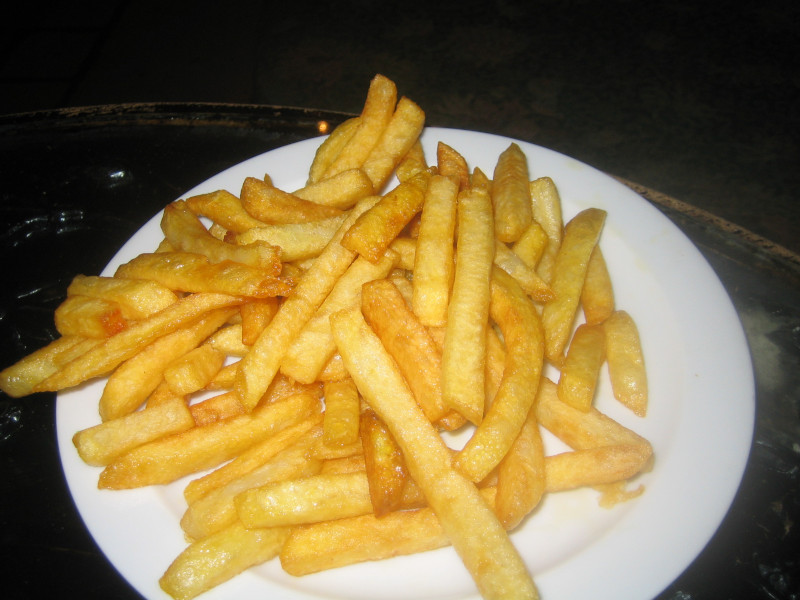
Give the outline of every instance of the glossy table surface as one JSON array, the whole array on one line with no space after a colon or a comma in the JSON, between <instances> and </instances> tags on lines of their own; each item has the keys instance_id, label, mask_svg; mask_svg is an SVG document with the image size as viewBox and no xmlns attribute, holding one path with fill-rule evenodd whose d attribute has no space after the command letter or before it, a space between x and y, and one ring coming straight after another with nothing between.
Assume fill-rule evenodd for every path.
<instances>
[{"instance_id":1,"label":"glossy table surface","mask_svg":"<svg viewBox=\"0 0 800 600\"><path fill-rule=\"evenodd\" d=\"M209 176L256 154L319 134L318 125L322 120L334 125L349 115L269 106L183 104L137 104L42 112L0 118L0 236L0 340L0 367L5 367L55 337L52 314L75 273L97 274L130 236L163 206ZM677 600L711 598L786 599L800 597L798 554L800 502L800 258L765 239L750 234L690 205L630 182L625 182L675 222L699 248L724 284L740 316L750 344L756 379L756 422L752 450L740 489L718 532L697 559L659 598ZM92 541L72 501L61 468L55 434L55 394L40 394L16 400L0 394L0 515L2 531L0 550L4 598L37 598L79 595L83 598L139 598L138 594L121 578Z\"/></svg>"}]
</instances>

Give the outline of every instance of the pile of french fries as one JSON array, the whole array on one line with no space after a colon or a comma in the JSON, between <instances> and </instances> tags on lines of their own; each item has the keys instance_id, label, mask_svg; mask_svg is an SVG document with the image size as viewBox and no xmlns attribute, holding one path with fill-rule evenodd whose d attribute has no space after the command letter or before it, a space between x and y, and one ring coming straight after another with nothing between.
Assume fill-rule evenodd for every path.
<instances>
[{"instance_id":1,"label":"pile of french fries","mask_svg":"<svg viewBox=\"0 0 800 600\"><path fill-rule=\"evenodd\" d=\"M599 243L606 212L586 209L564 223L558 189L547 176L531 180L524 152L514 142L499 156L492 175L470 167L464 155L440 142L431 165L419 144L426 117L418 105L397 93L394 82L378 74L371 82L361 114L341 124L318 146L305 187L290 192L276 188L268 176L247 177L238 196L223 190L175 201L164 209L160 246L120 266L113 277L75 276L54 316L60 338L0 372L0 388L11 396L68 389L94 378L107 378L99 403L99 424L76 433L73 440L82 461L99 468L99 488L124 489L190 480L184 491L187 507L180 524L190 542L161 577L160 586L176 600L192 598L254 566L276 558L294 576L453 545L484 598L536 598L539 592L508 534L536 509L544 494L588 486L598 488L601 504L612 504L642 493L630 480L649 466L653 452L649 442L593 406L598 379L606 367L615 397L638 416L646 416L647 380L637 327L628 313L618 309ZM545 456L542 427L561 439L572 450ZM469 431L464 447L449 448L441 432ZM550 365L558 370L558 381L545 374Z\"/></svg>"}]
</instances>

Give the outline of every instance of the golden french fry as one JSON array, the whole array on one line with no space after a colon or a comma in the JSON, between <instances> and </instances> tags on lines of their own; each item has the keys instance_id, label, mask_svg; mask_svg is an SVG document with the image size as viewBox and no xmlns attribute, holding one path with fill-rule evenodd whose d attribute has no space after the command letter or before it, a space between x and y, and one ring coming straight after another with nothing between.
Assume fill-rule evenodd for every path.
<instances>
[{"instance_id":1,"label":"golden french fry","mask_svg":"<svg viewBox=\"0 0 800 600\"><path fill-rule=\"evenodd\" d=\"M340 311L331 316L333 332L346 365L362 396L387 425L402 452L412 478L419 486L484 598L537 598L538 594L530 575L504 529L473 483L458 473L451 464L450 453L435 429L418 406L395 364L358 311Z\"/></svg>"},{"instance_id":2,"label":"golden french fry","mask_svg":"<svg viewBox=\"0 0 800 600\"><path fill-rule=\"evenodd\" d=\"M107 338L116 334L128 327L128 321L124 318L121 308L116 302L94 297L78 295L70 295L55 310L54 319L56 329L62 337L67 336L102 338Z\"/></svg>"},{"instance_id":3,"label":"golden french fry","mask_svg":"<svg viewBox=\"0 0 800 600\"><path fill-rule=\"evenodd\" d=\"M470 172L466 160L460 153L450 146L440 141L437 145L437 163L438 173L443 176L454 179L458 186L459 191L468 188L470 184Z\"/></svg>"},{"instance_id":4,"label":"golden french fry","mask_svg":"<svg viewBox=\"0 0 800 600\"><path fill-rule=\"evenodd\" d=\"M281 362L281 372L301 383L310 383L316 380L327 363L334 354L336 349L330 330L329 315L340 309L360 305L362 285L372 280L386 277L396 262L398 256L392 250L388 250L380 260L374 263L362 257L358 257L337 281L324 301L298 334L289 347Z\"/></svg>"},{"instance_id":5,"label":"golden french fry","mask_svg":"<svg viewBox=\"0 0 800 600\"><path fill-rule=\"evenodd\" d=\"M422 213L413 266L414 271L412 305L414 311L424 325L429 326L445 325L450 292L454 274L454 241L457 206L458 185L454 179L439 175L433 175L430 180L425 195Z\"/></svg>"},{"instance_id":6,"label":"golden french fry","mask_svg":"<svg viewBox=\"0 0 800 600\"><path fill-rule=\"evenodd\" d=\"M585 412L592 406L599 374L602 366L605 361L605 335L601 326L584 324L577 328L570 343L565 359L561 368L558 384L558 394L560 399L575 408Z\"/></svg>"},{"instance_id":7,"label":"golden french fry","mask_svg":"<svg viewBox=\"0 0 800 600\"><path fill-rule=\"evenodd\" d=\"M241 305L240 310L242 319L241 328L241 342L247 346L251 346L255 341L269 322L273 318L279 307L278 299L275 297L251 301Z\"/></svg>"},{"instance_id":8,"label":"golden french fry","mask_svg":"<svg viewBox=\"0 0 800 600\"><path fill-rule=\"evenodd\" d=\"M362 413L360 421L360 432L365 462L365 469L369 486L369 492L373 512L378 518L402 507L403 492L408 476L402 453L385 425L372 409L367 409Z\"/></svg>"},{"instance_id":9,"label":"golden french fry","mask_svg":"<svg viewBox=\"0 0 800 600\"><path fill-rule=\"evenodd\" d=\"M264 225L236 235L231 238L234 243L247 245L259 241L281 248L281 259L286 262L298 261L318 256L347 217L343 214L323 219L299 223L284 223Z\"/></svg>"},{"instance_id":10,"label":"golden french fry","mask_svg":"<svg viewBox=\"0 0 800 600\"><path fill-rule=\"evenodd\" d=\"M222 308L212 312L195 322L158 338L125 361L109 376L99 402L99 413L103 421L114 419L135 411L161 383L164 371L168 365L196 347L207 337L228 319L235 310Z\"/></svg>"},{"instance_id":11,"label":"golden french fry","mask_svg":"<svg viewBox=\"0 0 800 600\"><path fill-rule=\"evenodd\" d=\"M362 213L372 206L376 200L371 197L361 201L353 208L345 221L321 254L304 274L289 297L284 301L276 314L253 345L249 353L240 361L237 373L236 388L245 406L251 409L258 403L274 378L289 347L306 323L323 302L340 277L355 259L355 253L341 245L342 236Z\"/></svg>"},{"instance_id":12,"label":"golden french fry","mask_svg":"<svg viewBox=\"0 0 800 600\"><path fill-rule=\"evenodd\" d=\"M348 377L341 380L324 382L325 409L323 427L323 444L330 446L343 446L355 443L359 437L359 420L361 408L361 404L357 389L351 379Z\"/></svg>"},{"instance_id":13,"label":"golden french fry","mask_svg":"<svg viewBox=\"0 0 800 600\"><path fill-rule=\"evenodd\" d=\"M235 392L230 391L226 393L216 395L201 401L193 403L188 407L197 426L203 426L235 416L241 415L246 412ZM153 395L148 398L147 404L149 408Z\"/></svg>"},{"instance_id":14,"label":"golden french fry","mask_svg":"<svg viewBox=\"0 0 800 600\"><path fill-rule=\"evenodd\" d=\"M496 237L502 242L511 243L518 240L531 223L533 218L527 162L527 158L517 143L511 143L508 148L499 155L494 171L491 189Z\"/></svg>"},{"instance_id":15,"label":"golden french fry","mask_svg":"<svg viewBox=\"0 0 800 600\"><path fill-rule=\"evenodd\" d=\"M596 246L590 257L586 272L586 276L581 296L581 303L586 321L590 324L599 324L606 320L615 310L615 301L613 287L604 257L599 246Z\"/></svg>"},{"instance_id":16,"label":"golden french fry","mask_svg":"<svg viewBox=\"0 0 800 600\"><path fill-rule=\"evenodd\" d=\"M175 600L189 600L218 585L232 578L248 568L268 561L278 556L290 532L290 528L254 529L247 529L239 523L235 523L213 535L189 545L172 563L159 581L161 588Z\"/></svg>"},{"instance_id":17,"label":"golden french fry","mask_svg":"<svg viewBox=\"0 0 800 600\"><path fill-rule=\"evenodd\" d=\"M187 475L217 466L235 456L258 442L295 423L309 414L320 410L319 400L311 394L299 393L284 400L259 407L249 413L195 428L147 443L134 449L112 461L100 474L98 486L102 489L123 489L169 483Z\"/></svg>"},{"instance_id":18,"label":"golden french fry","mask_svg":"<svg viewBox=\"0 0 800 600\"><path fill-rule=\"evenodd\" d=\"M554 292L546 282L540 278L534 269L530 267L515 253L504 244L498 240L496 243L494 264L513 277L531 298L538 302L546 302L554 298Z\"/></svg>"},{"instance_id":19,"label":"golden french fry","mask_svg":"<svg viewBox=\"0 0 800 600\"><path fill-rule=\"evenodd\" d=\"M374 262L378 261L392 242L401 232L415 214L421 210L425 194L425 189L429 175L424 173L402 183L379 199L373 207L360 216L344 235L341 245Z\"/></svg>"},{"instance_id":20,"label":"golden french fry","mask_svg":"<svg viewBox=\"0 0 800 600\"><path fill-rule=\"evenodd\" d=\"M250 347L243 342L243 327L242 323L234 323L220 328L207 338L206 342L213 347L229 356L237 357L241 357L249 352Z\"/></svg>"},{"instance_id":21,"label":"golden french fry","mask_svg":"<svg viewBox=\"0 0 800 600\"><path fill-rule=\"evenodd\" d=\"M363 163L362 168L372 182L373 189L377 192L383 189L396 167L418 139L423 129L425 121L425 113L415 102L403 96L398 102L392 116L374 147L370 151Z\"/></svg>"},{"instance_id":22,"label":"golden french fry","mask_svg":"<svg viewBox=\"0 0 800 600\"><path fill-rule=\"evenodd\" d=\"M325 172L351 138L360 124L361 117L353 117L344 121L334 128L330 135L326 137L317 149L309 170L308 184L312 184L322 180Z\"/></svg>"},{"instance_id":23,"label":"golden french fry","mask_svg":"<svg viewBox=\"0 0 800 600\"><path fill-rule=\"evenodd\" d=\"M590 208L579 213L567 224L562 242L555 260L550 286L556 297L544 305L542 312L542 321L545 333L546 357L555 364L560 364L575 318L590 256L597 243L605 221L606 211L594 208Z\"/></svg>"},{"instance_id":24,"label":"golden french fry","mask_svg":"<svg viewBox=\"0 0 800 600\"><path fill-rule=\"evenodd\" d=\"M490 298L490 281L495 249L493 218L491 202L488 192L482 188L472 188L460 193L458 201L458 225L455 274L448 311L444 348L442 358L442 392L445 405L457 411L471 422L477 424L482 420L484 411L485 350Z\"/></svg>"},{"instance_id":25,"label":"golden french fry","mask_svg":"<svg viewBox=\"0 0 800 600\"><path fill-rule=\"evenodd\" d=\"M268 273L276 274L280 272L280 250L264 242L256 242L246 245L236 245L227 243L216 238L208 231L198 217L185 207L185 201L176 201L165 207L160 225L166 238L176 250L205 255L213 264L227 260L263 269Z\"/></svg>"},{"instance_id":26,"label":"golden french fry","mask_svg":"<svg viewBox=\"0 0 800 600\"><path fill-rule=\"evenodd\" d=\"M431 422L435 422L442 418L448 411L443 402L441 384L442 364L441 353L427 329L422 325L408 305L397 287L389 279L380 279L364 285L361 296L361 309L364 316L398 366L422 410Z\"/></svg>"},{"instance_id":27,"label":"golden french fry","mask_svg":"<svg viewBox=\"0 0 800 600\"><path fill-rule=\"evenodd\" d=\"M192 294L148 318L135 323L116 335L106 339L100 344L66 364L58 371L35 386L34 391L56 391L72 387L90 379L107 374L124 361L138 353L156 339L194 322L215 309L236 306L242 303L242 298L219 294Z\"/></svg>"},{"instance_id":28,"label":"golden french fry","mask_svg":"<svg viewBox=\"0 0 800 600\"><path fill-rule=\"evenodd\" d=\"M547 457L545 467L548 492L556 492L588 486L597 486L624 481L640 473L647 464L652 454L652 450L649 445L639 444L632 445L620 444L616 445L582 449L562 453Z\"/></svg>"},{"instance_id":29,"label":"golden french fry","mask_svg":"<svg viewBox=\"0 0 800 600\"><path fill-rule=\"evenodd\" d=\"M512 250L529 268L536 269L548 243L547 235L545 231L538 222L534 221L513 245Z\"/></svg>"},{"instance_id":30,"label":"golden french fry","mask_svg":"<svg viewBox=\"0 0 800 600\"><path fill-rule=\"evenodd\" d=\"M254 218L244 209L239 198L224 189L194 196L185 199L186 205L190 211L197 215L206 217L226 230L239 233L246 231L252 228L264 226L264 222Z\"/></svg>"},{"instance_id":31,"label":"golden french fry","mask_svg":"<svg viewBox=\"0 0 800 600\"><path fill-rule=\"evenodd\" d=\"M315 203L298 197L282 190L263 180L248 176L243 183L240 195L241 203L246 212L261 222L270 224L289 223L303 223L316 221L340 215L342 211L335 207Z\"/></svg>"},{"instance_id":32,"label":"golden french fry","mask_svg":"<svg viewBox=\"0 0 800 600\"><path fill-rule=\"evenodd\" d=\"M67 289L67 296L88 296L114 302L119 306L124 318L132 320L139 320L147 317L178 301L178 296L169 288L151 280L130 280L108 277L77 275L72 281Z\"/></svg>"},{"instance_id":33,"label":"golden french fry","mask_svg":"<svg viewBox=\"0 0 800 600\"><path fill-rule=\"evenodd\" d=\"M296 197L321 205L329 206L342 210L348 209L355 205L357 201L374 193L373 183L363 169L349 169L326 179L309 184L293 193Z\"/></svg>"},{"instance_id":34,"label":"golden french fry","mask_svg":"<svg viewBox=\"0 0 800 600\"><path fill-rule=\"evenodd\" d=\"M648 403L648 386L643 354L637 326L631 316L625 311L617 310L603 322L606 342L606 353L612 388L615 398L638 416L642 417L646 415Z\"/></svg>"},{"instance_id":35,"label":"golden french fry","mask_svg":"<svg viewBox=\"0 0 800 600\"><path fill-rule=\"evenodd\" d=\"M187 353L167 366L163 373L164 379L172 391L178 395L188 395L204 388L222 367L226 358L225 354L209 345L201 345Z\"/></svg>"},{"instance_id":36,"label":"golden french fry","mask_svg":"<svg viewBox=\"0 0 800 600\"><path fill-rule=\"evenodd\" d=\"M544 230L548 238L548 242L541 257L538 267L539 274L544 280L549 282L554 267L553 263L560 246L563 235L563 221L560 195L554 181L548 177L541 177L530 182L529 186L532 202L533 218Z\"/></svg>"},{"instance_id":37,"label":"golden french fry","mask_svg":"<svg viewBox=\"0 0 800 600\"><path fill-rule=\"evenodd\" d=\"M391 120L397 100L397 91L395 83L384 76L378 74L371 80L364 106L359 117L359 123L353 134L326 170L322 178L327 178L349 169L361 167L371 151L376 144Z\"/></svg>"},{"instance_id":38,"label":"golden french fry","mask_svg":"<svg viewBox=\"0 0 800 600\"><path fill-rule=\"evenodd\" d=\"M474 482L482 481L500 462L509 450L520 432L535 401L544 359L544 338L537 310L516 281L501 270L495 269L492 278L490 314L502 333L506 348L506 364L500 386L492 403L482 421L464 447L453 459L454 467Z\"/></svg>"},{"instance_id":39,"label":"golden french fry","mask_svg":"<svg viewBox=\"0 0 800 600\"><path fill-rule=\"evenodd\" d=\"M425 155L424 149L419 138L409 150L399 163L395 171L398 181L402 182L412 178L422 172L428 169L427 161Z\"/></svg>"}]
</instances>

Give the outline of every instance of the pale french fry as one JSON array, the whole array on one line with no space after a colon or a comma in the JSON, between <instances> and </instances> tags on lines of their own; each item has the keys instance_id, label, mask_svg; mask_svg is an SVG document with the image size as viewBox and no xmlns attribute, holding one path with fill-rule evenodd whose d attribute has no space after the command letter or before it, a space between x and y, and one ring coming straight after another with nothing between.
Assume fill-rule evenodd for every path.
<instances>
[{"instance_id":1,"label":"pale french fry","mask_svg":"<svg viewBox=\"0 0 800 600\"><path fill-rule=\"evenodd\" d=\"M648 398L648 385L643 353L638 331L635 322L626 311L617 310L605 320L602 327L605 333L607 358L610 378L614 395L616 399L638 416L643 417L647 414Z\"/></svg>"},{"instance_id":2,"label":"pale french fry","mask_svg":"<svg viewBox=\"0 0 800 600\"><path fill-rule=\"evenodd\" d=\"M402 451L411 476L419 486L484 598L537 598L538 593L527 569L502 526L475 486L452 467L449 451L414 399L393 361L358 311L342 311L331 316L334 336L345 363L361 394L386 424Z\"/></svg>"},{"instance_id":3,"label":"pale french fry","mask_svg":"<svg viewBox=\"0 0 800 600\"><path fill-rule=\"evenodd\" d=\"M323 302L330 291L355 258L355 253L341 246L342 236L362 213L372 206L377 199L371 197L361 201L353 208L345 221L322 253L304 274L289 297L284 301L276 314L253 345L250 352L240 361L237 373L236 388L244 405L250 409L256 405L269 386L278 370L288 348L310 318Z\"/></svg>"},{"instance_id":4,"label":"pale french fry","mask_svg":"<svg viewBox=\"0 0 800 600\"><path fill-rule=\"evenodd\" d=\"M213 262L205 255L192 252L163 252L139 255L117 269L115 276L121 279L145 279L157 282L172 290L194 293L219 293L256 298L266 298L288 294L291 288L288 282L277 277L272 264L265 268L229 261Z\"/></svg>"},{"instance_id":5,"label":"pale french fry","mask_svg":"<svg viewBox=\"0 0 800 600\"><path fill-rule=\"evenodd\" d=\"M442 364L441 353L427 329L422 325L408 305L399 290L390 280L382 279L363 285L361 297L361 309L364 316L398 366L422 410L431 422L435 422L444 417L448 410L443 401L441 384Z\"/></svg>"},{"instance_id":6,"label":"pale french fry","mask_svg":"<svg viewBox=\"0 0 800 600\"><path fill-rule=\"evenodd\" d=\"M363 169L350 169L323 180L309 184L293 193L296 197L321 205L329 206L345 211L355 205L357 201L374 193L373 183Z\"/></svg>"},{"instance_id":7,"label":"pale french fry","mask_svg":"<svg viewBox=\"0 0 800 600\"><path fill-rule=\"evenodd\" d=\"M196 347L207 337L228 319L235 309L218 309L194 323L160 337L123 362L108 378L99 401L99 413L103 421L114 419L135 411L161 383L164 371L168 365Z\"/></svg>"},{"instance_id":8,"label":"pale french fry","mask_svg":"<svg viewBox=\"0 0 800 600\"><path fill-rule=\"evenodd\" d=\"M590 324L599 324L606 320L615 311L615 301L613 287L603 254L599 246L596 246L591 255L587 267L586 276L581 295L581 303L586 321Z\"/></svg>"},{"instance_id":9,"label":"pale french fry","mask_svg":"<svg viewBox=\"0 0 800 600\"><path fill-rule=\"evenodd\" d=\"M349 169L361 167L389 123L393 114L397 100L397 89L393 81L379 74L371 80L364 106L360 115L358 125L353 134L337 155L325 172L322 178L327 178Z\"/></svg>"},{"instance_id":10,"label":"pale french fry","mask_svg":"<svg viewBox=\"0 0 800 600\"><path fill-rule=\"evenodd\" d=\"M194 196L185 199L186 205L190 211L197 215L206 217L226 230L238 233L254 228L264 226L264 222L254 218L244 209L238 197L225 190L220 190Z\"/></svg>"},{"instance_id":11,"label":"pale french fry","mask_svg":"<svg viewBox=\"0 0 800 600\"><path fill-rule=\"evenodd\" d=\"M532 200L533 219L543 228L549 239L538 264L538 272L543 279L549 282L552 275L556 255L560 247L563 234L563 219L560 195L556 186L552 179L548 177L540 177L530 182L529 188Z\"/></svg>"},{"instance_id":12,"label":"pale french fry","mask_svg":"<svg viewBox=\"0 0 800 600\"><path fill-rule=\"evenodd\" d=\"M363 163L362 168L371 181L374 190L379 191L383 189L396 167L418 139L423 129L425 121L425 113L415 102L403 96L398 102L392 116L374 147L370 151Z\"/></svg>"},{"instance_id":13,"label":"pale french fry","mask_svg":"<svg viewBox=\"0 0 800 600\"><path fill-rule=\"evenodd\" d=\"M360 124L360 117L353 117L344 121L334 128L330 135L326 137L317 149L309 170L308 184L312 184L322 180L325 172L351 138Z\"/></svg>"},{"instance_id":14,"label":"pale french fry","mask_svg":"<svg viewBox=\"0 0 800 600\"><path fill-rule=\"evenodd\" d=\"M226 357L223 353L209 345L202 345L191 350L181 357L170 364L163 372L164 379L172 391L178 395L188 395L202 389L209 383L224 364Z\"/></svg>"},{"instance_id":15,"label":"pale french fry","mask_svg":"<svg viewBox=\"0 0 800 600\"><path fill-rule=\"evenodd\" d=\"M175 600L189 600L218 585L232 578L248 568L272 559L278 555L290 532L289 528L257 529L247 529L239 523L234 523L225 529L190 545L176 558L159 581L161 588Z\"/></svg>"},{"instance_id":16,"label":"pale french fry","mask_svg":"<svg viewBox=\"0 0 800 600\"><path fill-rule=\"evenodd\" d=\"M116 335L106 339L100 344L66 364L63 368L35 386L34 391L56 391L74 386L93 378L107 374L124 361L138 353L157 338L197 321L206 314L216 309L235 306L242 303L242 298L219 294L192 294L148 318L135 323Z\"/></svg>"},{"instance_id":17,"label":"pale french fry","mask_svg":"<svg viewBox=\"0 0 800 600\"><path fill-rule=\"evenodd\" d=\"M246 212L261 222L271 224L305 223L317 221L340 215L342 211L336 207L319 204L303 199L282 190L263 180L248 176L244 181L240 195L241 203Z\"/></svg>"},{"instance_id":18,"label":"pale french fry","mask_svg":"<svg viewBox=\"0 0 800 600\"><path fill-rule=\"evenodd\" d=\"M502 333L506 348L506 363L499 389L484 418L464 447L453 459L454 467L474 482L482 481L500 462L510 449L523 426L529 412L535 401L544 359L544 338L537 310L520 286L510 276L496 268L492 276L490 314Z\"/></svg>"},{"instance_id":19,"label":"pale french fry","mask_svg":"<svg viewBox=\"0 0 800 600\"><path fill-rule=\"evenodd\" d=\"M70 336L100 338L107 338L116 334L128 327L128 322L123 315L121 308L116 302L94 297L78 295L71 295L61 302L54 312L54 320L56 329L61 336Z\"/></svg>"},{"instance_id":20,"label":"pale french fry","mask_svg":"<svg viewBox=\"0 0 800 600\"><path fill-rule=\"evenodd\" d=\"M570 343L564 362L561 368L558 384L558 395L560 399L575 408L584 412L589 410L592 405L600 371L605 359L605 337L602 327L595 325L582 324L575 332Z\"/></svg>"},{"instance_id":21,"label":"pale french fry","mask_svg":"<svg viewBox=\"0 0 800 600\"><path fill-rule=\"evenodd\" d=\"M102 489L123 489L169 483L187 475L217 466L235 456L256 443L295 423L309 414L320 410L319 400L311 394L299 393L284 400L259 407L247 414L233 417L204 426L198 427L144 444L119 457L106 466L100 475L98 485Z\"/></svg>"},{"instance_id":22,"label":"pale french fry","mask_svg":"<svg viewBox=\"0 0 800 600\"><path fill-rule=\"evenodd\" d=\"M640 473L651 457L652 452L649 445L635 444L635 445L620 444L616 445L582 449L549 456L545 464L547 487L547 492L556 492L588 486L596 486L624 481Z\"/></svg>"},{"instance_id":23,"label":"pale french fry","mask_svg":"<svg viewBox=\"0 0 800 600\"><path fill-rule=\"evenodd\" d=\"M554 292L546 282L539 277L535 270L531 268L515 253L504 244L498 240L496 243L494 264L513 277L531 298L538 302L546 302L554 298Z\"/></svg>"},{"instance_id":24,"label":"pale french fry","mask_svg":"<svg viewBox=\"0 0 800 600\"><path fill-rule=\"evenodd\" d=\"M402 507L403 493L408 477L407 470L400 449L386 426L371 408L361 413L360 432L365 462L365 470L367 477L372 510L377 517L381 517Z\"/></svg>"},{"instance_id":25,"label":"pale french fry","mask_svg":"<svg viewBox=\"0 0 800 600\"><path fill-rule=\"evenodd\" d=\"M67 289L67 295L72 296L76 295L93 297L111 301L119 306L124 318L132 320L139 320L147 317L178 301L178 296L166 286L161 285L155 281L147 280L130 280L108 277L77 275L72 281Z\"/></svg>"},{"instance_id":26,"label":"pale french fry","mask_svg":"<svg viewBox=\"0 0 800 600\"><path fill-rule=\"evenodd\" d=\"M513 245L512 250L529 268L536 269L548 243L548 238L546 233L539 223L534 221Z\"/></svg>"},{"instance_id":27,"label":"pale french fry","mask_svg":"<svg viewBox=\"0 0 800 600\"><path fill-rule=\"evenodd\" d=\"M562 242L555 260L550 286L556 297L544 305L542 312L542 321L545 333L546 357L555 364L560 364L575 318L590 256L597 243L605 221L606 212L600 209L590 208L579 213L567 224Z\"/></svg>"},{"instance_id":28,"label":"pale french fry","mask_svg":"<svg viewBox=\"0 0 800 600\"><path fill-rule=\"evenodd\" d=\"M343 214L318 220L296 223L284 223L265 225L250 229L233 237L233 242L237 244L248 244L260 241L279 247L281 251L281 259L286 262L302 260L318 256L347 217Z\"/></svg>"},{"instance_id":29,"label":"pale french fry","mask_svg":"<svg viewBox=\"0 0 800 600\"><path fill-rule=\"evenodd\" d=\"M330 446L343 446L355 443L359 437L359 420L361 408L361 404L357 389L350 378L345 378L341 380L324 383L325 409L323 427L323 444Z\"/></svg>"},{"instance_id":30,"label":"pale french fry","mask_svg":"<svg viewBox=\"0 0 800 600\"><path fill-rule=\"evenodd\" d=\"M268 273L277 275L280 271L280 251L272 245L262 242L255 242L246 246L230 244L215 238L206 228L197 216L186 208L184 201L177 201L165 206L161 223L162 231L169 242L176 250L205 255L213 264L227 260L263 269Z\"/></svg>"},{"instance_id":31,"label":"pale french fry","mask_svg":"<svg viewBox=\"0 0 800 600\"><path fill-rule=\"evenodd\" d=\"M324 367L334 354L336 349L330 330L329 315L346 307L357 306L361 302L361 286L370 281L386 277L396 262L397 256L394 251L388 250L379 261L373 263L363 257L358 257L338 280L324 301L298 334L289 347L281 362L281 372L286 375L302 383L310 383L316 380Z\"/></svg>"},{"instance_id":32,"label":"pale french fry","mask_svg":"<svg viewBox=\"0 0 800 600\"><path fill-rule=\"evenodd\" d=\"M87 464L94 466L105 466L117 457L138 446L161 437L183 431L195 426L195 422L189 409L181 398L175 399L158 407L150 408L79 431L73 437L73 442L82 460Z\"/></svg>"},{"instance_id":33,"label":"pale french fry","mask_svg":"<svg viewBox=\"0 0 800 600\"><path fill-rule=\"evenodd\" d=\"M494 214L495 231L497 239L503 242L510 243L517 241L532 222L533 216L527 162L527 158L520 148L516 143L511 143L508 148L499 155L494 171L491 191Z\"/></svg>"},{"instance_id":34,"label":"pale french fry","mask_svg":"<svg viewBox=\"0 0 800 600\"><path fill-rule=\"evenodd\" d=\"M240 310L242 319L241 328L241 342L247 346L251 346L274 316L280 306L276 297L271 298L251 301L241 305Z\"/></svg>"},{"instance_id":35,"label":"pale french fry","mask_svg":"<svg viewBox=\"0 0 800 600\"><path fill-rule=\"evenodd\" d=\"M425 194L425 190L429 176L426 172L398 185L398 186L380 198L372 208L361 215L345 234L341 242L343 246L374 262L381 258L391 243L401 232L415 214L421 210Z\"/></svg>"},{"instance_id":36,"label":"pale french fry","mask_svg":"<svg viewBox=\"0 0 800 600\"><path fill-rule=\"evenodd\" d=\"M493 218L491 202L488 192L482 188L472 188L460 193L458 201L458 225L455 273L448 312L444 347L442 357L442 392L445 405L457 411L471 422L477 424L482 420L484 411L485 350L490 298L490 279L495 249Z\"/></svg>"},{"instance_id":37,"label":"pale french fry","mask_svg":"<svg viewBox=\"0 0 800 600\"><path fill-rule=\"evenodd\" d=\"M455 180L458 186L459 191L467 188L470 184L470 172L466 160L460 153L450 146L440 141L437 145L437 164L438 174Z\"/></svg>"},{"instance_id":38,"label":"pale french fry","mask_svg":"<svg viewBox=\"0 0 800 600\"><path fill-rule=\"evenodd\" d=\"M454 241L457 206L458 185L454 179L439 175L433 175L430 180L426 191L417 241L415 250L412 305L414 312L425 326L440 326L445 324L450 292L454 274Z\"/></svg>"}]
</instances>

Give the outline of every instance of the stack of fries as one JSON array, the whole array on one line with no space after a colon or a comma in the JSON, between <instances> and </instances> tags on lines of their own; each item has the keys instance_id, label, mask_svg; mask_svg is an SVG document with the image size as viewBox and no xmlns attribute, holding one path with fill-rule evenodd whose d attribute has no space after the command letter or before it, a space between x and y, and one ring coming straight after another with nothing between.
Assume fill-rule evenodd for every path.
<instances>
[{"instance_id":1,"label":"stack of fries","mask_svg":"<svg viewBox=\"0 0 800 600\"><path fill-rule=\"evenodd\" d=\"M606 212L586 209L564 223L558 189L547 176L530 181L526 157L516 143L500 154L492 175L471 168L459 151L440 142L432 165L420 145L425 113L380 74L370 84L362 113L338 126L317 148L305 187L290 192L276 188L268 176L246 178L239 197L223 190L177 201L164 208L160 246L120 266L113 277L77 276L54 315L60 338L0 372L0 389L13 396L70 388L93 378L107 378L99 403L99 424L74 434L76 450L87 464L100 467L99 488L120 489L166 484L195 475L183 492L188 506L180 524L190 543L167 569L159 583L175 599L190 599L255 565L277 558L286 572L297 575L453 545L484 598L537 598L535 583L508 535L537 507L544 494L592 485L607 505L641 493L626 484L650 464L651 444L593 407L600 372L606 364L615 397L639 417L647 412L647 380L636 324L618 308L599 243ZM558 455L545 455L541 427L572 448ZM468 440L462 448L448 448L441 432L468 431ZM550 367L558 369L558 381L545 376Z\"/></svg>"}]
</instances>

